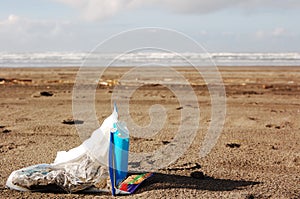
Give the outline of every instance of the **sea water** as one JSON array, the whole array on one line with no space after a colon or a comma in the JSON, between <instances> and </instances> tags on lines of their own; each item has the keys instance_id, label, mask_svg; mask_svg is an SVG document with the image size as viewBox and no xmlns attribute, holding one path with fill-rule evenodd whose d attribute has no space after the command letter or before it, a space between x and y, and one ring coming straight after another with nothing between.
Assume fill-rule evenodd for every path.
<instances>
[{"instance_id":1,"label":"sea water","mask_svg":"<svg viewBox=\"0 0 300 199\"><path fill-rule=\"evenodd\" d=\"M123 53L106 53L72 52L46 52L16 53L0 52L0 67L65 67L96 66L142 66L146 64L148 65L169 66L208 66L214 64L218 66L300 66L300 53L294 52L296 53L179 53L157 52L142 52L122 54Z\"/></svg>"}]
</instances>

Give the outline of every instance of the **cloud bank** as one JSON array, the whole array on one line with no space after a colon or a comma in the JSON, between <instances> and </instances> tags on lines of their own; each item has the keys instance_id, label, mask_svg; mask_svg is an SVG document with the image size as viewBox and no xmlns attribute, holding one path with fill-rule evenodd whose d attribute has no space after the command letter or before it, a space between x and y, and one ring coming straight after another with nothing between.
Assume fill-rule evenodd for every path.
<instances>
[{"instance_id":1,"label":"cloud bank","mask_svg":"<svg viewBox=\"0 0 300 199\"><path fill-rule=\"evenodd\" d=\"M113 16L121 12L143 7L152 7L161 8L172 12L186 14L192 13L195 14L203 14L217 11L233 7L248 11L257 10L262 8L279 9L300 9L300 0L284 0L286 1L278 0L246 0L242 1L238 0L173 0L52 0L57 2L62 3L75 8L79 10L82 18L88 21L102 20Z\"/></svg>"},{"instance_id":2,"label":"cloud bank","mask_svg":"<svg viewBox=\"0 0 300 199\"><path fill-rule=\"evenodd\" d=\"M0 21L0 36L1 50L5 47L5 51L16 51L16 49L20 50L41 49L49 48L54 47L54 48L58 47L63 43L72 37L72 32L67 30L73 25L67 21L60 21L38 20L34 20L26 18L11 14L5 19Z\"/></svg>"}]
</instances>

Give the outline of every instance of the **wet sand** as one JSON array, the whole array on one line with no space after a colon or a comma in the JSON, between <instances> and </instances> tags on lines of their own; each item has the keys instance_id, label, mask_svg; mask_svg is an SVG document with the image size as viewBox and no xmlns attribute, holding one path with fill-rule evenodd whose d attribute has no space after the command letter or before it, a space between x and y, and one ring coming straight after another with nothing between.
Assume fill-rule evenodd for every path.
<instances>
[{"instance_id":1,"label":"wet sand","mask_svg":"<svg viewBox=\"0 0 300 199\"><path fill-rule=\"evenodd\" d=\"M224 127L216 145L210 153L204 158L199 158L199 151L211 119L211 100L206 84L197 72L191 68L176 68L191 84L197 96L199 106L201 110L200 121L200 127L193 142L184 155L166 168L157 170L154 176L145 183L131 198L285 198L300 198L300 101L300 67L220 67L226 91L226 115ZM6 179L12 171L35 164L53 162L57 151L68 150L82 143L74 125L62 121L73 119L72 110L72 92L78 68L24 68L18 69L0 68L0 151L1 155L0 184L0 198L78 198L111 197L106 194L33 193L13 191L5 188ZM162 130L152 137L146 139L131 137L130 151L135 152L153 151L158 148L171 143L180 124L180 112L187 107L181 107L176 96L165 87L158 84L151 84L140 87L130 98L130 113L134 121L138 124L144 126L150 122L148 111L152 104L160 104L165 107L168 116ZM113 87L119 79L130 68L110 68L103 76L96 93L96 106L98 121L102 122L111 112L111 96L113 92Z\"/></svg>"}]
</instances>

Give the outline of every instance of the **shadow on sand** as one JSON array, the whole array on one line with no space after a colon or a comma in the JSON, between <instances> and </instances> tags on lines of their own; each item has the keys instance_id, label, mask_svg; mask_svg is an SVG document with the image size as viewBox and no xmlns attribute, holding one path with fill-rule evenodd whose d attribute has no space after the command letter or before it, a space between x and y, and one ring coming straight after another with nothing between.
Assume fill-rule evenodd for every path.
<instances>
[{"instance_id":1,"label":"shadow on sand","mask_svg":"<svg viewBox=\"0 0 300 199\"><path fill-rule=\"evenodd\" d=\"M244 187L259 184L261 183L259 182L240 180L218 179L211 177L205 176L201 179L197 179L189 176L185 176L170 174L155 173L152 177L143 183L136 193L140 193L145 191L161 189L165 189L180 188L200 190L219 191L230 191L238 189L242 189Z\"/></svg>"},{"instance_id":2,"label":"shadow on sand","mask_svg":"<svg viewBox=\"0 0 300 199\"><path fill-rule=\"evenodd\" d=\"M241 180L219 179L207 176L203 176L203 178L199 179L194 178L190 176L186 176L171 174L155 173L152 177L148 179L139 187L135 193L136 194L151 190L166 189L180 188L200 190L219 191L230 191L240 189L244 187L253 185L260 184L260 182L248 181ZM66 194L66 192L59 187L55 185L51 186L48 186L46 190L41 191L34 191L36 192L47 193ZM89 192L81 191L74 194L95 195L111 195L107 192ZM7 188L3 188L3 190Z\"/></svg>"}]
</instances>

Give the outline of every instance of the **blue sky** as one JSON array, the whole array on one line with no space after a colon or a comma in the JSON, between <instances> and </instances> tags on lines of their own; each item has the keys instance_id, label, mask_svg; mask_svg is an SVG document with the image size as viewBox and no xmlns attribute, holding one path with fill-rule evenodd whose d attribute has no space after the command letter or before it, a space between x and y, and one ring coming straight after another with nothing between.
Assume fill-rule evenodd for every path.
<instances>
[{"instance_id":1,"label":"blue sky","mask_svg":"<svg viewBox=\"0 0 300 199\"><path fill-rule=\"evenodd\" d=\"M11 52L70 51L89 51L102 41L116 33L134 28L152 26L177 30L186 34L200 43L210 52L300 52L300 27L298 23L300 16L300 1L292 0L259 0L247 0L243 1L233 0L213 0L209 1L197 0L108 0L8 0L0 2L0 51Z\"/></svg>"}]
</instances>

